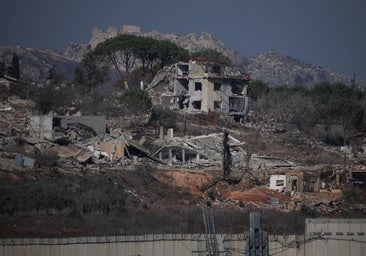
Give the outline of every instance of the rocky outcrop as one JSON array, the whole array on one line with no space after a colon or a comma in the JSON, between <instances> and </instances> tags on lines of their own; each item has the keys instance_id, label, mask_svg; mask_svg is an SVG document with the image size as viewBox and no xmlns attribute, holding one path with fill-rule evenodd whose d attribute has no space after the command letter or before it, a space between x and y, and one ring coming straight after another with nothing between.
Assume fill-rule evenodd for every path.
<instances>
[{"instance_id":1,"label":"rocky outcrop","mask_svg":"<svg viewBox=\"0 0 366 256\"><path fill-rule=\"evenodd\" d=\"M239 64L240 62L240 56L236 51L225 46L223 42L213 36L213 35L206 31L201 33L197 40L196 33L191 33L182 35L178 35L160 32L155 30L148 32L141 32L140 27L131 25L123 25L119 31L116 27L109 27L105 32L97 28L93 28L91 40L90 39L89 44L93 50L99 42L100 43L108 39L116 36L122 34L133 34L141 36L149 37L153 38L157 40L168 40L189 51L190 53L206 49L212 49L220 52L232 59L234 63Z\"/></svg>"},{"instance_id":2,"label":"rocky outcrop","mask_svg":"<svg viewBox=\"0 0 366 256\"><path fill-rule=\"evenodd\" d=\"M64 54L68 58L75 61L80 62L84 54L90 51L91 49L91 45L87 44L81 44L69 43L69 44Z\"/></svg>"},{"instance_id":3,"label":"rocky outcrop","mask_svg":"<svg viewBox=\"0 0 366 256\"><path fill-rule=\"evenodd\" d=\"M93 50L99 43L100 43L110 38L116 37L118 34L118 32L116 28L114 27L109 27L106 32L103 31L95 27L94 27L92 32L92 36L90 42L89 40L89 44Z\"/></svg>"},{"instance_id":4,"label":"rocky outcrop","mask_svg":"<svg viewBox=\"0 0 366 256\"><path fill-rule=\"evenodd\" d=\"M346 75L321 67L308 64L289 56L285 56L275 52L267 52L269 53L262 54L255 57L243 57L243 65L246 71L250 74L253 80L261 80L271 87L286 85L291 86L297 84L301 84L307 87L309 87L315 84L323 82L332 83L339 82L351 86L353 85L352 78ZM356 81L355 85L360 88L366 88L366 83L362 81Z\"/></svg>"}]
</instances>

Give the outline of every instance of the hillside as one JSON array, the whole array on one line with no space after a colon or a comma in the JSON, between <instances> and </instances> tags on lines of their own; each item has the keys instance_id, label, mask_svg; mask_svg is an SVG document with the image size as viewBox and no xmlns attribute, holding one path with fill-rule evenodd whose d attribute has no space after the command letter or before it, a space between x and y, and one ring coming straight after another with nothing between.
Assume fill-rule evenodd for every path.
<instances>
[{"instance_id":1,"label":"hillside","mask_svg":"<svg viewBox=\"0 0 366 256\"><path fill-rule=\"evenodd\" d=\"M198 36L193 33L182 35L168 34L157 31L142 32L139 26L123 25L120 30L114 27L109 27L106 32L94 27L89 43L79 44L70 43L64 53L55 50L45 49L34 49L17 46L8 46L4 45L0 46L0 60L10 63L12 54L15 52L19 55L20 61L21 77L25 80L40 81L51 68L56 67L55 71L64 75L70 81L73 76L73 70L81 59L84 53L92 49L99 43L109 38L126 33L134 34L140 36L150 37L160 40L169 40L186 49L191 53L205 49L212 49L218 51L231 58L234 64L241 66L255 79L263 81L272 87L284 85L302 84L308 87L314 84L322 82L330 82L328 83L340 82L348 85L352 85L352 78L325 68L319 67L315 64L308 64L289 56L285 56L275 52L264 53L257 56L241 56L237 51L226 46L220 39L216 38L208 32L203 32ZM356 86L362 88L366 88L366 82L356 80Z\"/></svg>"},{"instance_id":2,"label":"hillside","mask_svg":"<svg viewBox=\"0 0 366 256\"><path fill-rule=\"evenodd\" d=\"M20 76L21 80L39 81L43 81L46 77L48 72L53 68L56 73L63 74L66 78L71 79L73 75L75 67L79 64L70 58L66 55L58 51L51 49L35 49L16 46L4 45L0 45L0 60L2 60L9 64L11 61L14 52L19 56Z\"/></svg>"},{"instance_id":3,"label":"hillside","mask_svg":"<svg viewBox=\"0 0 366 256\"><path fill-rule=\"evenodd\" d=\"M343 176L343 167L352 170L363 169L361 148L331 147L315 141L290 125L284 127L271 121L258 121L241 124L223 118L213 118L212 114L183 115L176 113L179 122L175 136L161 139L155 128L144 125L120 126L119 118L107 120L111 125L109 133L94 135L82 126L73 126L55 130L55 139L31 137L25 124L31 102L11 96L1 102L0 146L0 237L50 237L158 233L203 233L200 204L209 199L213 204L218 232L240 233L247 229L249 212L257 211L262 214L263 228L273 234L300 234L304 232L304 217L365 217L364 191L357 188L348 189ZM271 174L283 174L295 170L309 174L313 177L322 177L325 187L316 192L300 192L280 191L269 187ZM205 149L202 159L194 158L184 165L180 165L178 151L172 152L178 157L171 163L161 161L153 154L157 149L169 146L178 147L182 142L188 145L201 144ZM220 146L223 127L227 128L231 138L234 167L230 177L223 179L222 175ZM108 146L104 147L105 153L96 150L100 144L116 143L124 145L124 155L112 160ZM336 180L329 177L329 169L341 176L341 184L336 186ZM191 154L187 148L186 158Z\"/></svg>"},{"instance_id":4,"label":"hillside","mask_svg":"<svg viewBox=\"0 0 366 256\"><path fill-rule=\"evenodd\" d=\"M53 84L45 86L37 98L20 97L16 90L24 89L25 80L44 82L48 71L53 68L70 78L82 52L90 50L97 42L119 33L116 29L111 28L106 32L94 30L91 42L87 45L71 44L65 53L47 49L38 50L14 46L0 46L0 56L8 61L14 51L20 58L21 80L5 77L0 79L0 237L51 237L164 233L203 233L201 204L210 201L214 210L217 233L240 233L248 229L248 216L252 211L260 212L263 228L271 234L304 234L304 218L313 217L366 218L365 185L366 136L361 130L346 130L337 122L323 123L323 119L306 127L308 118L296 123L292 117L303 114L311 116L320 105L306 104L302 98L295 98L291 104L310 106L310 112L298 107L293 113L284 97L291 99L293 94L282 94L264 109L252 107L245 119L235 122L232 118L210 110L206 113L198 111L184 112L168 109L148 108L145 114L129 113L131 109L116 100L120 92L103 95L101 90L93 93L74 90L62 85L57 88L63 94L52 94ZM243 64L251 73L253 79L260 79L272 86L302 82L308 86L319 81L342 81L349 84L347 77L276 53L269 53L254 57L243 58ZM198 39L193 34L181 36L169 35L154 31L143 34L138 27L127 27L125 32L175 41L192 51L203 48L212 48L242 59L205 31ZM43 103L48 114L55 101L46 101L52 97L57 100L67 98L65 115L34 115L37 104ZM230 172L223 173L223 152L230 155ZM277 112L272 117L268 109ZM283 103L285 108L274 108ZM226 142L224 130L229 134Z\"/></svg>"},{"instance_id":5,"label":"hillside","mask_svg":"<svg viewBox=\"0 0 366 256\"><path fill-rule=\"evenodd\" d=\"M321 82L334 83L339 82L349 86L353 85L352 78L350 77L319 66L315 66L303 62L290 56L285 56L275 52L269 52L253 57L244 57L244 66L246 71L251 74L252 78L260 80L266 83L271 87L275 87L281 85L286 85L291 86L295 84L301 84L308 87ZM356 81L355 85L364 89L366 84L362 81Z\"/></svg>"}]
</instances>

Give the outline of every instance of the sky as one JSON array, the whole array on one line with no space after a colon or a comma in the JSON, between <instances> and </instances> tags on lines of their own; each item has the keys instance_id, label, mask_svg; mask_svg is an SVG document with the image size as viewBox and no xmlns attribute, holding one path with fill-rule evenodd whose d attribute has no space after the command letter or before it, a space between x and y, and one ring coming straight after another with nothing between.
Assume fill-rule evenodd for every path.
<instances>
[{"instance_id":1,"label":"sky","mask_svg":"<svg viewBox=\"0 0 366 256\"><path fill-rule=\"evenodd\" d=\"M50 48L64 51L70 42L84 44L88 43L91 37L93 26L105 31L110 26L120 28L123 24L136 25L141 27L142 32L148 32L153 30L180 35L191 33L199 35L202 31L207 31L244 56L254 56L271 51L275 51L281 54L291 56L314 66L319 66L351 76L356 75L356 79L366 80L366 0L220 0L106 0L102 1L94 0L10 0L1 2L0 17L0 45L16 45L33 48Z\"/></svg>"}]
</instances>

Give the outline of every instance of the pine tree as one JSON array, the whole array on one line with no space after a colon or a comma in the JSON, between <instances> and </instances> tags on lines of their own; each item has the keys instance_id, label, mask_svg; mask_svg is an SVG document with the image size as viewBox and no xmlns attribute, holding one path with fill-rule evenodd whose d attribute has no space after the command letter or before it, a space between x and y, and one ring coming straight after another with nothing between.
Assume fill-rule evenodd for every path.
<instances>
[{"instance_id":1,"label":"pine tree","mask_svg":"<svg viewBox=\"0 0 366 256\"><path fill-rule=\"evenodd\" d=\"M19 61L19 59L16 53L13 53L13 56L11 64L8 68L7 71L8 76L18 79L20 78Z\"/></svg>"},{"instance_id":2,"label":"pine tree","mask_svg":"<svg viewBox=\"0 0 366 256\"><path fill-rule=\"evenodd\" d=\"M228 137L228 133L225 129L223 136L223 172L224 178L227 178L229 175L231 171L232 162L230 150L230 147L228 143L229 138Z\"/></svg>"},{"instance_id":3,"label":"pine tree","mask_svg":"<svg viewBox=\"0 0 366 256\"><path fill-rule=\"evenodd\" d=\"M4 77L6 73L6 66L4 61L0 61L0 78Z\"/></svg>"}]
</instances>

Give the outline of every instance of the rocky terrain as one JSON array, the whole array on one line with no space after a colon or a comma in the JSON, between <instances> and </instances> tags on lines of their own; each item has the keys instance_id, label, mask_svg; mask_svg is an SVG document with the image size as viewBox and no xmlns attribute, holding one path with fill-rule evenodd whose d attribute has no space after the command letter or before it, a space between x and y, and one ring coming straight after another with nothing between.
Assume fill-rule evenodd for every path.
<instances>
[{"instance_id":1,"label":"rocky terrain","mask_svg":"<svg viewBox=\"0 0 366 256\"><path fill-rule=\"evenodd\" d=\"M273 88L275 86L301 84L308 86L322 82L330 82L328 83L340 82L348 85L352 85L352 78L328 69L316 66L316 62L312 65L293 58L289 56L284 56L278 53L272 52L264 53L258 56L241 56L237 51L226 46L220 39L216 38L208 32L203 32L198 36L193 33L182 35L168 34L157 31L143 32L139 26L123 25L119 30L114 27L110 27L105 31L95 28L93 29L90 41L84 44L78 44L70 43L65 52L47 49L34 49L17 46L10 46L4 45L0 46L0 60L10 63L13 52L18 53L20 61L21 77L26 80L39 81L44 77L46 72L52 67L56 68L56 72L64 74L68 80L72 79L74 68L82 58L83 54L92 49L99 43L109 38L125 33L131 33L140 36L150 37L161 40L169 40L186 49L190 52L194 52L205 49L212 49L218 51L231 58L234 64L241 66L251 75L253 79L261 80ZM365 88L366 83L362 81L356 81L356 86Z\"/></svg>"},{"instance_id":2,"label":"rocky terrain","mask_svg":"<svg viewBox=\"0 0 366 256\"><path fill-rule=\"evenodd\" d=\"M224 117L218 118L211 114L191 115L181 115L177 112L178 126L174 136L166 134L162 139L156 128L149 127L146 122L134 123L130 126L122 126L118 118L108 118L109 132L100 134L91 133L83 125L54 129L54 138L35 137L30 127L29 110L34 103L11 96L2 99L0 110L0 231L0 237L49 237L159 233L203 233L202 216L200 206L206 200L211 201L215 212L217 231L236 233L247 230L249 212L256 211L262 214L263 227L273 234L300 234L304 232L304 217L365 217L366 209L363 200L366 192L357 188L348 190L343 168L351 169L364 168L359 159L364 159L363 143L358 147L331 147L315 141L300 131L290 126L281 126L270 120L254 121L240 124ZM306 171L318 176L330 171L341 174L341 185L334 179L322 178L325 187L316 192L297 192L269 189L270 175L284 173L290 170ZM166 146L178 147L184 143L189 158L189 146L199 143L205 148L202 159L193 158L186 164L179 163L179 155L169 163L153 153ZM226 128L232 138L233 171L229 177L223 178L221 156L222 128ZM124 154L119 154L107 145L124 145ZM103 151L98 145L106 144Z\"/></svg>"},{"instance_id":3,"label":"rocky terrain","mask_svg":"<svg viewBox=\"0 0 366 256\"><path fill-rule=\"evenodd\" d=\"M291 86L297 84L301 84L307 87L309 87L315 84L323 82L334 83L338 82L343 83L346 85L353 86L352 78L325 68L305 63L290 56L285 56L275 52L269 52L253 57L244 57L244 66L246 71L250 74L253 79L257 79L263 81L271 87L275 87L281 85ZM365 83L361 81L356 81L356 87L365 88Z\"/></svg>"}]
</instances>

